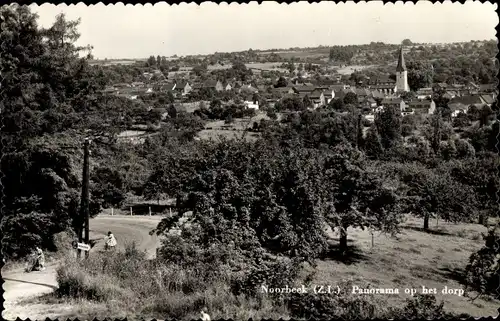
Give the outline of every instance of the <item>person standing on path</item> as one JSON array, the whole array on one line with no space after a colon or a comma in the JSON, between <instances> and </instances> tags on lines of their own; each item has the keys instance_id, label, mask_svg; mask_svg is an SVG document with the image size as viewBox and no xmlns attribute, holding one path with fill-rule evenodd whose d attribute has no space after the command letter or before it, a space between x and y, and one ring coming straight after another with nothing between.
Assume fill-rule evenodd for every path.
<instances>
[{"instance_id":1,"label":"person standing on path","mask_svg":"<svg viewBox=\"0 0 500 321\"><path fill-rule=\"evenodd\" d=\"M110 230L108 233L108 235L105 239L105 249L108 250L114 250L117 244L117 242L114 236Z\"/></svg>"}]
</instances>

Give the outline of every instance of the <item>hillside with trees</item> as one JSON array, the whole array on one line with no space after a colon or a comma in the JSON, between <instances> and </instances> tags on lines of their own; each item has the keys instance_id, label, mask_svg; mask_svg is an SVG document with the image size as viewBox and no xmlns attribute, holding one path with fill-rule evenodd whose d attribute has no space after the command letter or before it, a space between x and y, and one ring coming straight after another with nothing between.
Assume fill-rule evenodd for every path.
<instances>
[{"instance_id":1,"label":"hillside with trees","mask_svg":"<svg viewBox=\"0 0 500 321\"><path fill-rule=\"evenodd\" d=\"M498 302L498 215L499 165L497 106L471 111L452 119L442 96L436 95L437 111L432 115L403 115L394 108L383 108L369 125L363 120L357 94L352 92L314 109L310 96L285 98L271 107L265 105L264 93L218 92L208 88L182 101L204 101L195 112L183 111L173 94L155 92L132 99L104 94L105 87L113 83L138 81L145 71L161 70L162 74L183 63L191 62L193 77L250 82L255 75L244 62L277 57L254 50L231 54L217 53L201 59L187 56L174 63L156 54L140 64L121 66L90 66L90 47L77 47L79 21L70 21L61 13L50 28L39 27L37 17L27 6L1 6L2 29L0 33L2 82L1 97L3 155L1 161L3 254L8 261L23 260L36 245L49 252L57 250L55 235L64 232L72 238L82 227L81 198L84 138L91 138L90 213L93 218L109 208L120 208L132 198L152 202L175 200L172 215L166 213L153 233L163 238L155 259L150 260L133 245L115 253L93 254L83 261L67 256L56 272L59 288L48 299L105 306L109 314L194 319L206 305L214 318L307 318L311 317L374 318L417 317L432 318L465 316L453 308L473 306L465 297L445 297L453 302L451 310L433 295L390 297L352 293L352 286L403 288L421 282L466 287L489 312ZM434 82L473 81L484 85L495 78L499 63L492 58L497 46L491 41L441 47L404 43L411 48L407 56L410 87L426 87ZM368 45L320 48L332 64L357 63L386 64L395 60L396 45L373 43ZM236 139L203 140L198 135L210 120L230 125L238 118L254 123L242 132L258 134L256 140ZM262 288L323 284L350 277L352 281L339 282L340 295L263 293ZM118 139L120 132L141 127L148 135L141 144ZM231 68L208 73L209 64L231 59ZM260 110L248 108L243 99L262 101ZM288 87L287 79L276 77L274 89ZM384 66L354 75L380 72ZM372 279L389 274L376 285ZM439 266L441 255L449 266Z\"/></svg>"}]
</instances>

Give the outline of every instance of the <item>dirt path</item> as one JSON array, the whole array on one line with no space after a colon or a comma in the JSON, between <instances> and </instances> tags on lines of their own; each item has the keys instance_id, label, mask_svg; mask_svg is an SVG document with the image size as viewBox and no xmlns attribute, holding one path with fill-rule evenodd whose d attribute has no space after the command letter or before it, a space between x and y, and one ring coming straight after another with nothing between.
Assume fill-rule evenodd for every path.
<instances>
[{"instance_id":1,"label":"dirt path","mask_svg":"<svg viewBox=\"0 0 500 321\"><path fill-rule=\"evenodd\" d=\"M57 288L56 273L57 263L47 264L46 270L29 273L24 273L22 269L18 269L2 272L4 295L4 310L2 314L3 319L13 320L19 317L22 319L29 317L32 311L30 306L21 306L17 303L35 296L39 296L51 292ZM147 251L150 258L155 256L155 251L160 242L156 235L150 236L149 232L156 227L161 218L156 216L149 217L135 216L100 216L90 221L90 239L98 242L91 250L90 255L95 251L102 249L104 245L103 240L108 231L112 231L117 239L119 249L123 249L126 243L135 241L138 247L142 250Z\"/></svg>"}]
</instances>

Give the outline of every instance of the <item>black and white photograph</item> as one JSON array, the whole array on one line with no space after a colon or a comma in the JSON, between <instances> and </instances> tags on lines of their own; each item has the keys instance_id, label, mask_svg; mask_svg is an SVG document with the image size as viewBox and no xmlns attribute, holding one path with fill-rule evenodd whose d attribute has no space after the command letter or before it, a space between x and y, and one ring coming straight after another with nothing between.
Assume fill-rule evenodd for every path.
<instances>
[{"instance_id":1,"label":"black and white photograph","mask_svg":"<svg viewBox=\"0 0 500 321\"><path fill-rule=\"evenodd\" d=\"M124 4L82 3L4 3L0 5L1 246L4 320L124 319L129 320L285 320L451 318L499 317L500 309L500 157L498 109L498 3L468 0L463 3L450 1L382 2L225 2Z\"/></svg>"}]
</instances>

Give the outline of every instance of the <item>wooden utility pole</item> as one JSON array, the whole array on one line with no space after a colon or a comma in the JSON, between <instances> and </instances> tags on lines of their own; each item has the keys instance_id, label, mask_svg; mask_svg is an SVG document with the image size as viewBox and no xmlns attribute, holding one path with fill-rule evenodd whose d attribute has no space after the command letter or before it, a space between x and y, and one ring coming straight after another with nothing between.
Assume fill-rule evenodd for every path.
<instances>
[{"instance_id":1,"label":"wooden utility pole","mask_svg":"<svg viewBox=\"0 0 500 321\"><path fill-rule=\"evenodd\" d=\"M83 174L81 204L80 213L80 217L84 223L85 231L85 244L89 244L89 181L90 177L89 164L89 150L90 140L86 137L84 144L84 157ZM79 242L82 242L82 229L80 229ZM81 255L81 250L78 250L78 257L82 256ZM89 254L89 251L86 251L85 257L87 258Z\"/></svg>"}]
</instances>

